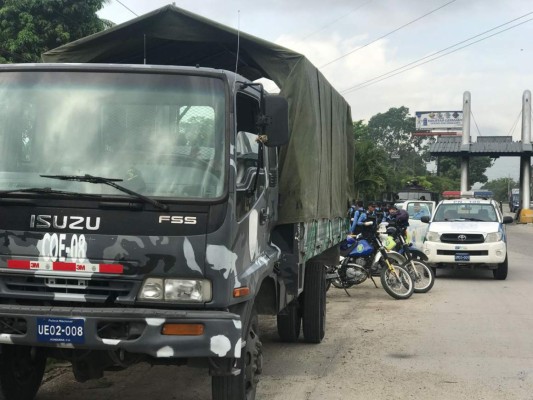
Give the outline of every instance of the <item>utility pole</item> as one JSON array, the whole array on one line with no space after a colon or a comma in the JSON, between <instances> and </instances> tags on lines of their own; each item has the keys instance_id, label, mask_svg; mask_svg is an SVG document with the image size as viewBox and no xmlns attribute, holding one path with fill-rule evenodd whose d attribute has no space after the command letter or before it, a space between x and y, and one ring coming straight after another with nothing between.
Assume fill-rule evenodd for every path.
<instances>
[{"instance_id":1,"label":"utility pole","mask_svg":"<svg viewBox=\"0 0 533 400\"><path fill-rule=\"evenodd\" d=\"M530 193L531 171L531 155L523 155L520 159L520 186L521 208L523 210L530 210ZM522 107L522 145L531 144L531 92L527 90L523 92ZM525 213L521 214L521 221L523 214L524 218L529 218L531 213Z\"/></svg>"},{"instance_id":2,"label":"utility pole","mask_svg":"<svg viewBox=\"0 0 533 400\"><path fill-rule=\"evenodd\" d=\"M461 191L468 191L469 187L469 162L470 140L470 125L471 103L471 97L470 92L466 91L463 96L463 127L462 131L461 158L461 165L460 169L461 175Z\"/></svg>"}]
</instances>

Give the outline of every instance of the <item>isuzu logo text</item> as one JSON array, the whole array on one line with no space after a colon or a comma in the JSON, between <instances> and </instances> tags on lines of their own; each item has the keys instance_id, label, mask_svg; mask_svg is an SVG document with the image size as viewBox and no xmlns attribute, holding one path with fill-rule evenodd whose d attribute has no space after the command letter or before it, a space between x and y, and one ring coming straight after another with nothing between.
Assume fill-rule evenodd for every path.
<instances>
[{"instance_id":1,"label":"isuzu logo text","mask_svg":"<svg viewBox=\"0 0 533 400\"><path fill-rule=\"evenodd\" d=\"M197 220L196 217L192 216L180 216L174 215L176 216L161 215L163 216L159 216L159 223L186 224L197 224Z\"/></svg>"},{"instance_id":2,"label":"isuzu logo text","mask_svg":"<svg viewBox=\"0 0 533 400\"><path fill-rule=\"evenodd\" d=\"M68 216L46 215L31 215L30 220L30 228L45 229L51 228L58 229L86 230L97 231L100 227L100 217L96 217Z\"/></svg>"}]
</instances>

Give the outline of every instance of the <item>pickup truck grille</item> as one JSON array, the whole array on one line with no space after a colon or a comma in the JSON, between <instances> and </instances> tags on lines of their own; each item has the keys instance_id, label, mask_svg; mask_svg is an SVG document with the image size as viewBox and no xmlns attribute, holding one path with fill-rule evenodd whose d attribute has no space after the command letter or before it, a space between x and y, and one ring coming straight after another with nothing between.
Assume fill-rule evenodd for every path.
<instances>
[{"instance_id":1,"label":"pickup truck grille","mask_svg":"<svg viewBox=\"0 0 533 400\"><path fill-rule=\"evenodd\" d=\"M437 255L447 255L464 254L466 250L437 250ZM488 250L475 250L473 251L468 251L469 256L488 256L489 254Z\"/></svg>"},{"instance_id":2,"label":"pickup truck grille","mask_svg":"<svg viewBox=\"0 0 533 400\"><path fill-rule=\"evenodd\" d=\"M119 298L125 298L130 296L137 292L137 283L132 281L127 281L90 279L63 277L50 277L24 276L3 276L0 283L12 294L16 297L34 298L39 297L50 297L51 294L55 300L89 301L98 303L100 302L113 301Z\"/></svg>"},{"instance_id":3,"label":"pickup truck grille","mask_svg":"<svg viewBox=\"0 0 533 400\"><path fill-rule=\"evenodd\" d=\"M440 238L441 242L445 243L462 244L467 244L482 243L484 242L484 238L483 234L474 234L452 233L448 233L446 234L442 234Z\"/></svg>"}]
</instances>

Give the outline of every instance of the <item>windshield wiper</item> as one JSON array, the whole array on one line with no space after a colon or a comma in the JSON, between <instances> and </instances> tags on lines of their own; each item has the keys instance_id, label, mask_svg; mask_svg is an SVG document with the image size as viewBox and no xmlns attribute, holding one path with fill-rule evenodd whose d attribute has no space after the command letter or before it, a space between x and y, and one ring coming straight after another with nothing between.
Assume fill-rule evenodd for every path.
<instances>
[{"instance_id":1,"label":"windshield wiper","mask_svg":"<svg viewBox=\"0 0 533 400\"><path fill-rule=\"evenodd\" d=\"M49 194L70 196L97 197L101 197L101 195L93 194L83 194L81 193L56 190L49 187L44 187L42 188L21 188L6 190L0 190L0 197L7 194L16 193L26 193Z\"/></svg>"},{"instance_id":2,"label":"windshield wiper","mask_svg":"<svg viewBox=\"0 0 533 400\"><path fill-rule=\"evenodd\" d=\"M116 182L122 182L124 179L109 178L94 176L87 174L83 175L39 175L42 177L61 180L71 181L86 182L96 184L104 184L135 197L145 202L150 204L159 209L167 211L168 210L168 206L148 197L117 184Z\"/></svg>"}]
</instances>

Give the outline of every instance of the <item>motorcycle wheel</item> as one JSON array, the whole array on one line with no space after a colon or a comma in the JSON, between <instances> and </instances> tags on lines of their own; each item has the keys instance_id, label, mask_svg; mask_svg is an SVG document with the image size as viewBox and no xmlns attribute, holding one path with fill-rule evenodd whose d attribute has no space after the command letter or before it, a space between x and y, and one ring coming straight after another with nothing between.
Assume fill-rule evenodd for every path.
<instances>
[{"instance_id":1,"label":"motorcycle wheel","mask_svg":"<svg viewBox=\"0 0 533 400\"><path fill-rule=\"evenodd\" d=\"M435 280L435 276L431 268L421 261L417 261L413 260L414 268L417 271L413 271L412 277L414 284L414 293L426 293L431 290L434 284ZM402 266L409 270L412 268L412 267L409 261Z\"/></svg>"},{"instance_id":2,"label":"motorcycle wheel","mask_svg":"<svg viewBox=\"0 0 533 400\"><path fill-rule=\"evenodd\" d=\"M395 272L391 271L388 267L383 269L381 273L381 283L386 292L392 297L400 300L409 298L414 292L414 285L410 274L403 266L392 264L392 267Z\"/></svg>"}]
</instances>

